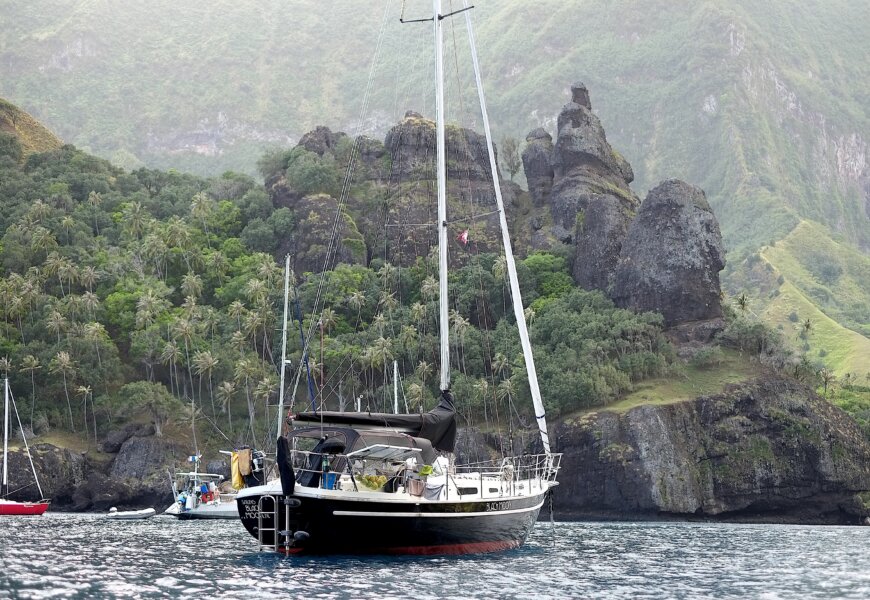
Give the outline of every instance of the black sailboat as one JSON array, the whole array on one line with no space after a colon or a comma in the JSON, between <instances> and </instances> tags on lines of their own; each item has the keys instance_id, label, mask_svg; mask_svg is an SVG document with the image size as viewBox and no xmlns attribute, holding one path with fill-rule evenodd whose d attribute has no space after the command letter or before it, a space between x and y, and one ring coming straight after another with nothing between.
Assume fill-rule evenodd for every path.
<instances>
[{"instance_id":1,"label":"black sailboat","mask_svg":"<svg viewBox=\"0 0 870 600\"><path fill-rule=\"evenodd\" d=\"M436 77L436 127L438 202L440 382L441 396L437 407L423 414L312 411L293 414L286 420L291 430L285 435L279 423L277 454L279 477L260 486L243 489L237 496L240 519L262 547L287 554L322 553L460 554L499 551L520 546L531 531L548 494L555 485L561 456L550 451L543 405L537 379L504 210L467 0L464 8L447 15L441 13L441 0L433 0ZM461 13L465 16L484 125L514 311L525 360L543 452L458 466L450 459L456 442L456 409L450 389L449 330L447 290L447 215L442 36L443 19ZM284 362L282 358L281 391L283 400ZM285 351L287 286L285 282Z\"/></svg>"}]
</instances>

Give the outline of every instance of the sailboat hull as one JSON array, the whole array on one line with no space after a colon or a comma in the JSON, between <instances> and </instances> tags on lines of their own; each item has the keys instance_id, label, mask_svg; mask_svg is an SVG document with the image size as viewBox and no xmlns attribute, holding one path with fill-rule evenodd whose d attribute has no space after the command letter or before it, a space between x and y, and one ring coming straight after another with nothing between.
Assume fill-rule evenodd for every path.
<instances>
[{"instance_id":1,"label":"sailboat hull","mask_svg":"<svg viewBox=\"0 0 870 600\"><path fill-rule=\"evenodd\" d=\"M49 502L21 502L0 500L0 516L17 516L40 515L46 512L49 506Z\"/></svg>"},{"instance_id":2,"label":"sailboat hull","mask_svg":"<svg viewBox=\"0 0 870 600\"><path fill-rule=\"evenodd\" d=\"M244 526L262 545L287 554L381 554L440 555L494 552L520 547L531 531L546 497L546 492L537 495L501 500L442 502L385 502L348 500L332 498L291 496L287 506L284 495L250 494L238 498L239 514ZM275 545L275 531L279 532L279 543Z\"/></svg>"}]
</instances>

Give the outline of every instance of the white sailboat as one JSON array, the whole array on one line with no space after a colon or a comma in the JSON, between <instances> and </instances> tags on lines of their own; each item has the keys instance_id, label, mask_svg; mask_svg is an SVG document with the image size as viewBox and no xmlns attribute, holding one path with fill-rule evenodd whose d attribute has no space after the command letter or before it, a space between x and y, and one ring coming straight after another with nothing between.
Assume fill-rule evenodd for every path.
<instances>
[{"instance_id":1,"label":"white sailboat","mask_svg":"<svg viewBox=\"0 0 870 600\"><path fill-rule=\"evenodd\" d=\"M467 0L462 9L442 15L441 0L433 0L433 14L432 21L435 41L439 275L440 401L436 408L424 414L401 414L389 413L316 411L293 414L286 436L279 423L277 463L281 476L265 484L241 490L237 498L242 523L263 548L287 554L323 553L460 554L503 550L520 546L531 531L559 470L561 455L551 452L543 406L525 319L498 176ZM455 407L450 389L450 359L447 270L447 203L443 74L443 20L463 12L465 16L484 125L514 311L522 346L543 453L508 457L492 462L455 467L446 455L453 452L456 439Z\"/></svg>"},{"instance_id":2,"label":"white sailboat","mask_svg":"<svg viewBox=\"0 0 870 600\"><path fill-rule=\"evenodd\" d=\"M21 430L21 422L10 389L8 377L4 377L3 444L2 481L0 485L0 516L29 515L41 515L48 509L50 502L44 498L34 502L9 500L8 465L8 447L10 420L10 406L14 411ZM26 451L40 498L42 498L43 494L25 436L24 442Z\"/></svg>"}]
</instances>

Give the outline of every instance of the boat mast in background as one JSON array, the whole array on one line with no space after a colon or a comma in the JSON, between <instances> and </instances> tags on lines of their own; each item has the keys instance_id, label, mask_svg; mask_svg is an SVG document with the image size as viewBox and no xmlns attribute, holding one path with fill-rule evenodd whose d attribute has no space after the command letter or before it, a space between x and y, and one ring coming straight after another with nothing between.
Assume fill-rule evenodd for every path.
<instances>
[{"instance_id":1,"label":"boat mast in background","mask_svg":"<svg viewBox=\"0 0 870 600\"><path fill-rule=\"evenodd\" d=\"M4 377L4 426L3 449L3 461L2 484L0 487L0 498L4 498L8 493L8 475L7 471L8 463L7 454L8 456L8 436L9 414L9 390L8 377Z\"/></svg>"}]
</instances>

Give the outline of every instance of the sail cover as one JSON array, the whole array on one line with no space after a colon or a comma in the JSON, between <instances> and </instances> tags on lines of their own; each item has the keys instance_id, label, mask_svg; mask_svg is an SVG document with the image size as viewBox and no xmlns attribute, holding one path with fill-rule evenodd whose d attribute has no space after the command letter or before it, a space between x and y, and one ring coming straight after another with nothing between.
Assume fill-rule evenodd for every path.
<instances>
[{"instance_id":1,"label":"sail cover","mask_svg":"<svg viewBox=\"0 0 870 600\"><path fill-rule=\"evenodd\" d=\"M449 391L443 391L438 406L424 414L403 414L360 412L348 412L326 411L298 413L293 417L293 421L309 423L327 423L331 425L345 425L351 427L380 427L398 430L413 436L428 439L436 449L450 452L454 450L457 429L456 422L456 413L452 395Z\"/></svg>"}]
</instances>

